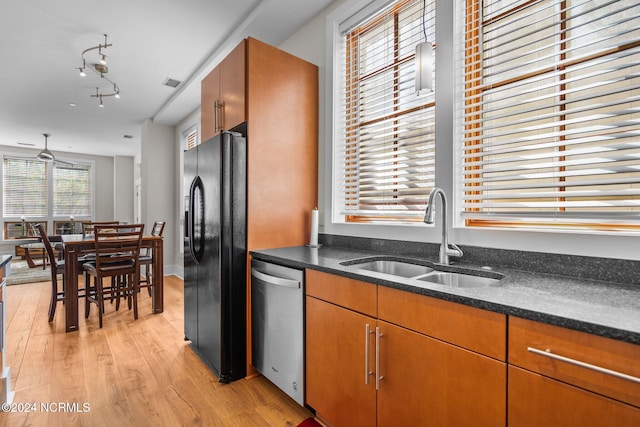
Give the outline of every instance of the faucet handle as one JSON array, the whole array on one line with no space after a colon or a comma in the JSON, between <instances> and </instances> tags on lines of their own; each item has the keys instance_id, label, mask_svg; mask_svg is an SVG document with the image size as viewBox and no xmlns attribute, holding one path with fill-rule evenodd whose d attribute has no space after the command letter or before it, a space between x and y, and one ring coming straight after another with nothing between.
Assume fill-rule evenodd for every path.
<instances>
[{"instance_id":1,"label":"faucet handle","mask_svg":"<svg viewBox=\"0 0 640 427\"><path fill-rule=\"evenodd\" d=\"M449 243L448 254L450 256L461 257L463 256L463 252L456 244L450 243Z\"/></svg>"}]
</instances>

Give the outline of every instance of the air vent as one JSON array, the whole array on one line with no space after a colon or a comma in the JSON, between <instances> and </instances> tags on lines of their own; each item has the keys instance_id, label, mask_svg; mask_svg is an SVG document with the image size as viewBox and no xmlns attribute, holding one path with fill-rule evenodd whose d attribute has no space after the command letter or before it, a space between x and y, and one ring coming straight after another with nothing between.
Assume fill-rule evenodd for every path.
<instances>
[{"instance_id":1,"label":"air vent","mask_svg":"<svg viewBox=\"0 0 640 427\"><path fill-rule=\"evenodd\" d=\"M32 143L28 143L18 142L15 144L24 146L28 146L32 147L36 145Z\"/></svg>"},{"instance_id":2,"label":"air vent","mask_svg":"<svg viewBox=\"0 0 640 427\"><path fill-rule=\"evenodd\" d=\"M163 83L163 85L175 88L181 84L181 81L175 80L176 79L167 78Z\"/></svg>"}]
</instances>

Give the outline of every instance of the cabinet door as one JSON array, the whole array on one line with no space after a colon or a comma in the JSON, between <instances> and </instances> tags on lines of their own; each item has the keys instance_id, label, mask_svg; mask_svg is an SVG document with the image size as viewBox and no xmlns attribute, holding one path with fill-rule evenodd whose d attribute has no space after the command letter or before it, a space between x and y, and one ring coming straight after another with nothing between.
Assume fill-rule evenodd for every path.
<instances>
[{"instance_id":1,"label":"cabinet door","mask_svg":"<svg viewBox=\"0 0 640 427\"><path fill-rule=\"evenodd\" d=\"M614 426L619 427L640 425L640 409L570 385L509 365L508 410L508 418L509 426L552 426L556 427L593 426Z\"/></svg>"},{"instance_id":2,"label":"cabinet door","mask_svg":"<svg viewBox=\"0 0 640 427\"><path fill-rule=\"evenodd\" d=\"M246 56L245 41L243 41L220 63L220 95L219 100L222 104L219 111L220 127L224 130L230 130L245 121L245 66Z\"/></svg>"},{"instance_id":3,"label":"cabinet door","mask_svg":"<svg viewBox=\"0 0 640 427\"><path fill-rule=\"evenodd\" d=\"M334 426L369 427L376 425L376 399L375 380L373 375L369 375L369 384L365 384L366 362L370 368L369 372L374 370L375 345L375 334L366 335L366 324L374 332L376 320L332 304L307 296L306 301L306 403L316 410L318 416ZM367 340L370 358L365 361Z\"/></svg>"},{"instance_id":4,"label":"cabinet door","mask_svg":"<svg viewBox=\"0 0 640 427\"><path fill-rule=\"evenodd\" d=\"M201 136L200 140L203 142L214 136L219 132L216 128L216 104L220 97L219 89L220 71L219 67L217 67L207 75L201 82Z\"/></svg>"},{"instance_id":5,"label":"cabinet door","mask_svg":"<svg viewBox=\"0 0 640 427\"><path fill-rule=\"evenodd\" d=\"M506 421L506 364L490 358L382 321L378 321L382 335L380 342L380 374L382 378L378 392L378 426L384 427L401 426L504 426Z\"/></svg>"}]
</instances>

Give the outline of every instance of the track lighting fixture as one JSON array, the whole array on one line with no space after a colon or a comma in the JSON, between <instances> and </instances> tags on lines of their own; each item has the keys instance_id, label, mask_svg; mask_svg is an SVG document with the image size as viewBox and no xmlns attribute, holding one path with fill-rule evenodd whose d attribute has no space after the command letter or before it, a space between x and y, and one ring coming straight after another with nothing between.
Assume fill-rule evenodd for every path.
<instances>
[{"instance_id":1,"label":"track lighting fixture","mask_svg":"<svg viewBox=\"0 0 640 427\"><path fill-rule=\"evenodd\" d=\"M100 76L101 79L105 80L113 86L113 92L101 92L99 87L96 87L96 94L89 95L92 97L96 97L99 102L99 107L104 107L103 101L103 97L108 97L112 96L118 99L120 98L120 90L116 83L110 80L105 74L108 73L108 68L106 65L106 60L107 56L103 51L112 46L112 44L108 42L108 38L107 34L104 34L105 39L103 44L85 49L81 54L83 66L78 68L81 78L86 76L87 63L86 54L95 50L98 50L98 61L93 63L89 62L89 69L93 71Z\"/></svg>"}]
</instances>

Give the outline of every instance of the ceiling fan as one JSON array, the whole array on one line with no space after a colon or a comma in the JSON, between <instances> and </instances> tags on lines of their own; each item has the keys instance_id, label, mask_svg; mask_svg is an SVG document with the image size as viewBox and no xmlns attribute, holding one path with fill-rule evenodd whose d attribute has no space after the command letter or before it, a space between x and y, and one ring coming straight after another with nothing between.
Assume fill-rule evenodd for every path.
<instances>
[{"instance_id":1,"label":"ceiling fan","mask_svg":"<svg viewBox=\"0 0 640 427\"><path fill-rule=\"evenodd\" d=\"M45 147L36 156L39 160L49 162L53 161L64 164L71 165L76 165L76 163L64 160L56 159L54 155L48 148L48 137L52 135L46 133L41 134L45 137Z\"/></svg>"},{"instance_id":2,"label":"ceiling fan","mask_svg":"<svg viewBox=\"0 0 640 427\"><path fill-rule=\"evenodd\" d=\"M47 146L48 142L48 138L51 134L45 133L41 134L45 137L45 145L44 149L40 151L37 155L37 159L44 161L51 161L55 160L55 157L51 151L49 151Z\"/></svg>"}]
</instances>

